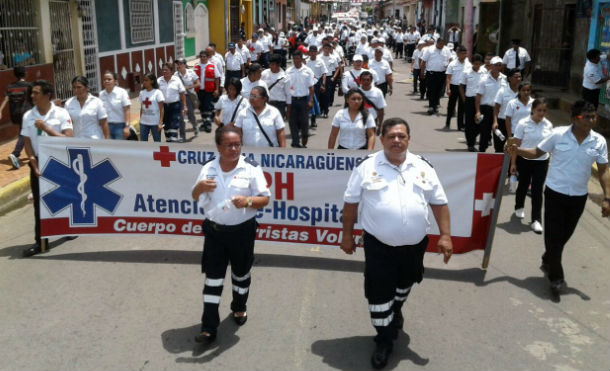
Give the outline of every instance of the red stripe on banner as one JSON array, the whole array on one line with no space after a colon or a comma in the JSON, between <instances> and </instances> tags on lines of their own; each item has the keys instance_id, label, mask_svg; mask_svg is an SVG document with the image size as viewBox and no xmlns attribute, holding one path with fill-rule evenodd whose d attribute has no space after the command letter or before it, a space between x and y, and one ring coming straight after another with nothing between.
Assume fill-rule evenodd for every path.
<instances>
[{"instance_id":1,"label":"red stripe on banner","mask_svg":"<svg viewBox=\"0 0 610 371\"><path fill-rule=\"evenodd\" d=\"M477 249L485 249L486 242L488 237L490 225L492 218L493 208L501 172L503 160L503 156L492 154L478 154L477 159L476 177L474 195L472 231L470 239L470 250Z\"/></svg>"},{"instance_id":2,"label":"red stripe on banner","mask_svg":"<svg viewBox=\"0 0 610 371\"><path fill-rule=\"evenodd\" d=\"M41 231L43 237L74 235L90 235L104 234L125 235L129 234L146 235L202 236L203 236L201 226L202 220L194 219L151 218L137 217L122 218L117 217L99 217L97 227L70 227L68 218L45 219L41 221ZM342 228L336 228L267 224L259 224L257 231L257 240L298 244L338 246L342 239ZM464 253L478 248L472 244L468 237L452 237L454 248L454 253ZM428 251L433 252L437 251L436 245L439 235L429 235L430 240ZM353 230L358 243L363 230Z\"/></svg>"}]
</instances>

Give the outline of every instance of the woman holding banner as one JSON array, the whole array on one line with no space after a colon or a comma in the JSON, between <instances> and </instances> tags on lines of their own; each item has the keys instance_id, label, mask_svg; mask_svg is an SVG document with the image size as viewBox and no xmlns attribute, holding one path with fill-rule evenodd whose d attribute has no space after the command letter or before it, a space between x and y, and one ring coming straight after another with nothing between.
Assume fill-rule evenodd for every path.
<instances>
[{"instance_id":1,"label":"woman holding banner","mask_svg":"<svg viewBox=\"0 0 610 371\"><path fill-rule=\"evenodd\" d=\"M332 122L332 126L328 141L328 149L334 149L338 136L339 142L338 149L360 149L373 150L375 141L375 122L373 117L368 111L364 104L364 97L361 91L356 88L351 88L345 96L345 108L337 112L334 117Z\"/></svg>"},{"instance_id":2,"label":"woman holding banner","mask_svg":"<svg viewBox=\"0 0 610 371\"><path fill-rule=\"evenodd\" d=\"M247 321L246 305L251 280L250 273L254 258L253 250L257 224L255 220L257 209L265 207L269 203L270 193L261 167L253 161L241 156L242 137L240 131L230 124L216 129L215 140L219 156L215 159L206 163L203 167L192 190L192 196L206 212L202 228L205 235L202 260L202 270L206 275L203 293L203 313L200 333L194 339L198 342L211 342L215 340L220 320L218 310L220 299L222 293L227 266L231 265L233 292L233 300L231 304L232 316L237 325L242 326Z\"/></svg>"}]
</instances>

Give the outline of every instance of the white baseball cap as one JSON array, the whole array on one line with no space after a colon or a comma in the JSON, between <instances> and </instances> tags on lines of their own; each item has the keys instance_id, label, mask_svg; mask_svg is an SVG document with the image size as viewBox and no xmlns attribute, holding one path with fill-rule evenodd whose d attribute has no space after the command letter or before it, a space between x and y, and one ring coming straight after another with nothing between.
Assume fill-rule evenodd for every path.
<instances>
[{"instance_id":1,"label":"white baseball cap","mask_svg":"<svg viewBox=\"0 0 610 371\"><path fill-rule=\"evenodd\" d=\"M500 63L500 64L503 63L502 57L501 59L499 56L495 56L490 60L490 64L493 65Z\"/></svg>"},{"instance_id":2,"label":"white baseball cap","mask_svg":"<svg viewBox=\"0 0 610 371\"><path fill-rule=\"evenodd\" d=\"M359 61L363 61L363 59L362 55L358 54L355 54L353 57L353 62Z\"/></svg>"}]
</instances>

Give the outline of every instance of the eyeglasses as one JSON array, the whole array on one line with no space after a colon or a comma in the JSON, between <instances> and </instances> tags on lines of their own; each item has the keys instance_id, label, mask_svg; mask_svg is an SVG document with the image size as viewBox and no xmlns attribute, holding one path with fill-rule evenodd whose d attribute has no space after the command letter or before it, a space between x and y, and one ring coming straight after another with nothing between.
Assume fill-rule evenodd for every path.
<instances>
[{"instance_id":1,"label":"eyeglasses","mask_svg":"<svg viewBox=\"0 0 610 371\"><path fill-rule=\"evenodd\" d=\"M250 98L257 99L262 97L258 95L250 95Z\"/></svg>"},{"instance_id":2,"label":"eyeglasses","mask_svg":"<svg viewBox=\"0 0 610 371\"><path fill-rule=\"evenodd\" d=\"M242 144L240 143L229 143L227 144L221 144L221 146L231 149L229 148L241 148Z\"/></svg>"},{"instance_id":3,"label":"eyeglasses","mask_svg":"<svg viewBox=\"0 0 610 371\"><path fill-rule=\"evenodd\" d=\"M590 121L596 119L597 117L597 115L595 114L591 114L587 115L579 115L575 117L578 119L585 119Z\"/></svg>"}]
</instances>

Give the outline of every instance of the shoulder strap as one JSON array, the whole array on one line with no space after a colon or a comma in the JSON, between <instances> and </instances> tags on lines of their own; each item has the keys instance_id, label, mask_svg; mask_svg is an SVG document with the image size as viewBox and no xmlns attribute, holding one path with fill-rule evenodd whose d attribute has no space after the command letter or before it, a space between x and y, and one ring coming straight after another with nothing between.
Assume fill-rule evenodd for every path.
<instances>
[{"instance_id":1,"label":"shoulder strap","mask_svg":"<svg viewBox=\"0 0 610 371\"><path fill-rule=\"evenodd\" d=\"M234 122L237 112L238 111L240 106L243 99L243 96L241 96L237 104L231 117L231 118L230 122Z\"/></svg>"},{"instance_id":2,"label":"shoulder strap","mask_svg":"<svg viewBox=\"0 0 610 371\"><path fill-rule=\"evenodd\" d=\"M268 87L268 91L269 91L278 83L279 83L280 80L284 79L284 76L283 76L279 78L273 83L273 84Z\"/></svg>"},{"instance_id":3,"label":"shoulder strap","mask_svg":"<svg viewBox=\"0 0 610 371\"><path fill-rule=\"evenodd\" d=\"M359 88L360 86L360 84L355 76L351 70L349 72L352 77L354 81L357 85Z\"/></svg>"},{"instance_id":4,"label":"shoulder strap","mask_svg":"<svg viewBox=\"0 0 610 371\"><path fill-rule=\"evenodd\" d=\"M257 114L253 111L255 110L251 110L252 113L256 121L258 126L268 143L270 147L274 147L273 143L272 142L265 131L264 130L259 120Z\"/></svg>"},{"instance_id":5,"label":"shoulder strap","mask_svg":"<svg viewBox=\"0 0 610 371\"><path fill-rule=\"evenodd\" d=\"M366 102L367 103L371 105L376 111L378 111L380 110L365 94L363 90L359 88L360 91L363 97Z\"/></svg>"}]
</instances>

